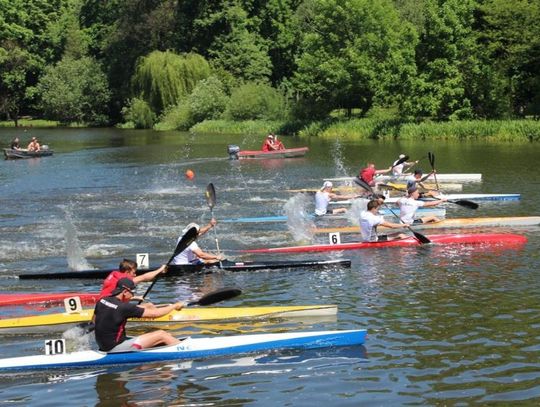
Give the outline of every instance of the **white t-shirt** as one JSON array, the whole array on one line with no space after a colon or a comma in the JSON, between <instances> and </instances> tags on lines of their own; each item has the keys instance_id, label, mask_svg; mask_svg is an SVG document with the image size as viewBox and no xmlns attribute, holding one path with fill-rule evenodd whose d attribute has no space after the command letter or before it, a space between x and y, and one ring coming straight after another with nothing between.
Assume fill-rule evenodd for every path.
<instances>
[{"instance_id":1,"label":"white t-shirt","mask_svg":"<svg viewBox=\"0 0 540 407\"><path fill-rule=\"evenodd\" d=\"M413 224L415 214L417 209L425 205L425 202L423 201L416 200L410 197L403 197L398 200L397 203L400 208L400 217L401 221L407 224Z\"/></svg>"},{"instance_id":2,"label":"white t-shirt","mask_svg":"<svg viewBox=\"0 0 540 407\"><path fill-rule=\"evenodd\" d=\"M400 165L395 165L399 160L397 160L392 164L396 166L394 166L392 170L393 175L401 175L403 172L404 167L404 163L398 164Z\"/></svg>"},{"instance_id":3,"label":"white t-shirt","mask_svg":"<svg viewBox=\"0 0 540 407\"><path fill-rule=\"evenodd\" d=\"M200 261L193 251L199 249L198 244L194 241L183 251L175 257L171 263L172 265L193 264L198 264Z\"/></svg>"},{"instance_id":4,"label":"white t-shirt","mask_svg":"<svg viewBox=\"0 0 540 407\"><path fill-rule=\"evenodd\" d=\"M363 242L374 242L378 240L376 229L380 223L384 222L384 216L375 215L369 211L363 211L360 216L360 226L362 237Z\"/></svg>"},{"instance_id":5,"label":"white t-shirt","mask_svg":"<svg viewBox=\"0 0 540 407\"><path fill-rule=\"evenodd\" d=\"M325 215L327 212L328 205L330 201L329 193L327 192L321 191L317 191L315 195L315 214L319 216Z\"/></svg>"}]
</instances>

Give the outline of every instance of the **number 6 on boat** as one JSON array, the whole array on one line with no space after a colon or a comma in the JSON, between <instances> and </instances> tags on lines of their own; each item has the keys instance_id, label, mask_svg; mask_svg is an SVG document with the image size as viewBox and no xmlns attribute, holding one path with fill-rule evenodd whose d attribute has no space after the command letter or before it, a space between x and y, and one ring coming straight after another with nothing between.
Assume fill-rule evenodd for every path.
<instances>
[{"instance_id":1,"label":"number 6 on boat","mask_svg":"<svg viewBox=\"0 0 540 407\"><path fill-rule=\"evenodd\" d=\"M329 240L330 244L334 245L337 244L341 244L340 233L338 232L334 232L336 233L329 233Z\"/></svg>"}]
</instances>

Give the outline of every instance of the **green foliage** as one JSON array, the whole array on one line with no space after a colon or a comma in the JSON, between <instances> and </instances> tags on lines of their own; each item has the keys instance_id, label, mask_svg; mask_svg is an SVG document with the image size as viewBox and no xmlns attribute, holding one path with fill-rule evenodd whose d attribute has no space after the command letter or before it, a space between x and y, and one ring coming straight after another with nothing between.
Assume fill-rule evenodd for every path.
<instances>
[{"instance_id":1,"label":"green foliage","mask_svg":"<svg viewBox=\"0 0 540 407\"><path fill-rule=\"evenodd\" d=\"M287 118L286 101L283 95L273 88L268 85L249 82L233 90L225 113L225 117L233 120L256 120L260 119L271 120L278 120Z\"/></svg>"},{"instance_id":2,"label":"green foliage","mask_svg":"<svg viewBox=\"0 0 540 407\"><path fill-rule=\"evenodd\" d=\"M44 111L47 117L65 122L72 121L100 125L107 123L107 105L110 95L106 78L99 64L92 58L87 57L78 59L65 58L54 66L47 67L35 90L40 100L38 107Z\"/></svg>"},{"instance_id":3,"label":"green foliage","mask_svg":"<svg viewBox=\"0 0 540 407\"><path fill-rule=\"evenodd\" d=\"M232 134L240 134L251 135L260 139L262 135L268 134L270 132L274 132L285 124L281 121L259 120L233 121L220 120L206 120L196 124L189 130L198 133Z\"/></svg>"},{"instance_id":4,"label":"green foliage","mask_svg":"<svg viewBox=\"0 0 540 407\"><path fill-rule=\"evenodd\" d=\"M173 106L169 106L163 113L160 118L160 121L153 127L157 130L180 130L185 131L189 130L191 126L195 123L193 119L191 111L190 106L185 100L180 101L178 105Z\"/></svg>"},{"instance_id":5,"label":"green foliage","mask_svg":"<svg viewBox=\"0 0 540 407\"><path fill-rule=\"evenodd\" d=\"M188 102L190 109L192 118L194 122L199 122L208 119L218 119L225 110L229 99L225 93L221 81L214 76L200 81L188 98Z\"/></svg>"},{"instance_id":6,"label":"green foliage","mask_svg":"<svg viewBox=\"0 0 540 407\"><path fill-rule=\"evenodd\" d=\"M168 107L176 105L181 98L188 95L195 87L198 81L207 78L210 74L210 67L206 60L201 56L196 54L188 54L183 56L168 52L155 51L141 58L137 65L135 73L132 79L133 88L136 96L146 101L151 107L153 111L159 114Z\"/></svg>"},{"instance_id":7,"label":"green foliage","mask_svg":"<svg viewBox=\"0 0 540 407\"><path fill-rule=\"evenodd\" d=\"M152 128L156 120L156 116L146 101L136 98L134 98L129 100L126 106L122 109L122 113L125 121L132 124L132 126L128 126L138 129L148 129Z\"/></svg>"}]
</instances>

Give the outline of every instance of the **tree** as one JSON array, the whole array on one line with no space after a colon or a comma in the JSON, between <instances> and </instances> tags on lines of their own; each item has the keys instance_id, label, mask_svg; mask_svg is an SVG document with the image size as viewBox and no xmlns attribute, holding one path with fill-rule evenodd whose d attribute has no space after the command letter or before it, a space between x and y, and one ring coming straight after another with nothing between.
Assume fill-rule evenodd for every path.
<instances>
[{"instance_id":1,"label":"tree","mask_svg":"<svg viewBox=\"0 0 540 407\"><path fill-rule=\"evenodd\" d=\"M399 20L398 15L392 4L384 0L377 1L365 0L311 0L298 10L303 35L300 54L297 59L298 67L293 82L302 99L304 106L309 108L306 114L324 115L336 108L359 108L365 113L376 103L397 103L411 77L415 75L414 56L414 47L417 41L414 30L410 24Z\"/></svg>"},{"instance_id":2,"label":"tree","mask_svg":"<svg viewBox=\"0 0 540 407\"><path fill-rule=\"evenodd\" d=\"M207 61L201 56L197 54L178 55L172 52L155 51L144 57L140 58L132 79L133 90L136 96L146 101L155 113L159 114L166 108L177 104L181 98L190 94L200 80L207 78L210 74L210 67Z\"/></svg>"},{"instance_id":3,"label":"tree","mask_svg":"<svg viewBox=\"0 0 540 407\"><path fill-rule=\"evenodd\" d=\"M46 68L45 73L36 87L36 92L40 99L39 106L50 118L66 122L74 121L79 123L104 124L107 119L106 113L110 95L106 77L100 66L93 58L87 57L76 59L66 57L57 64Z\"/></svg>"}]
</instances>

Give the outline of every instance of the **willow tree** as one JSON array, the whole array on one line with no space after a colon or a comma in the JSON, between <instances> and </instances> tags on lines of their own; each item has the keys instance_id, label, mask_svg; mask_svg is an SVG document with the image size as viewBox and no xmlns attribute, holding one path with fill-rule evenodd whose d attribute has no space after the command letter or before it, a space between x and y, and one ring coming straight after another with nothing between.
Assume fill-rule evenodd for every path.
<instances>
[{"instance_id":1,"label":"willow tree","mask_svg":"<svg viewBox=\"0 0 540 407\"><path fill-rule=\"evenodd\" d=\"M139 59L132 80L132 84L135 96L146 101L155 113L159 114L166 108L176 104L184 97L189 95L199 81L210 76L211 70L209 64L202 56L192 53L183 55L179 55L169 51L164 52L154 51L146 56Z\"/></svg>"}]
</instances>

